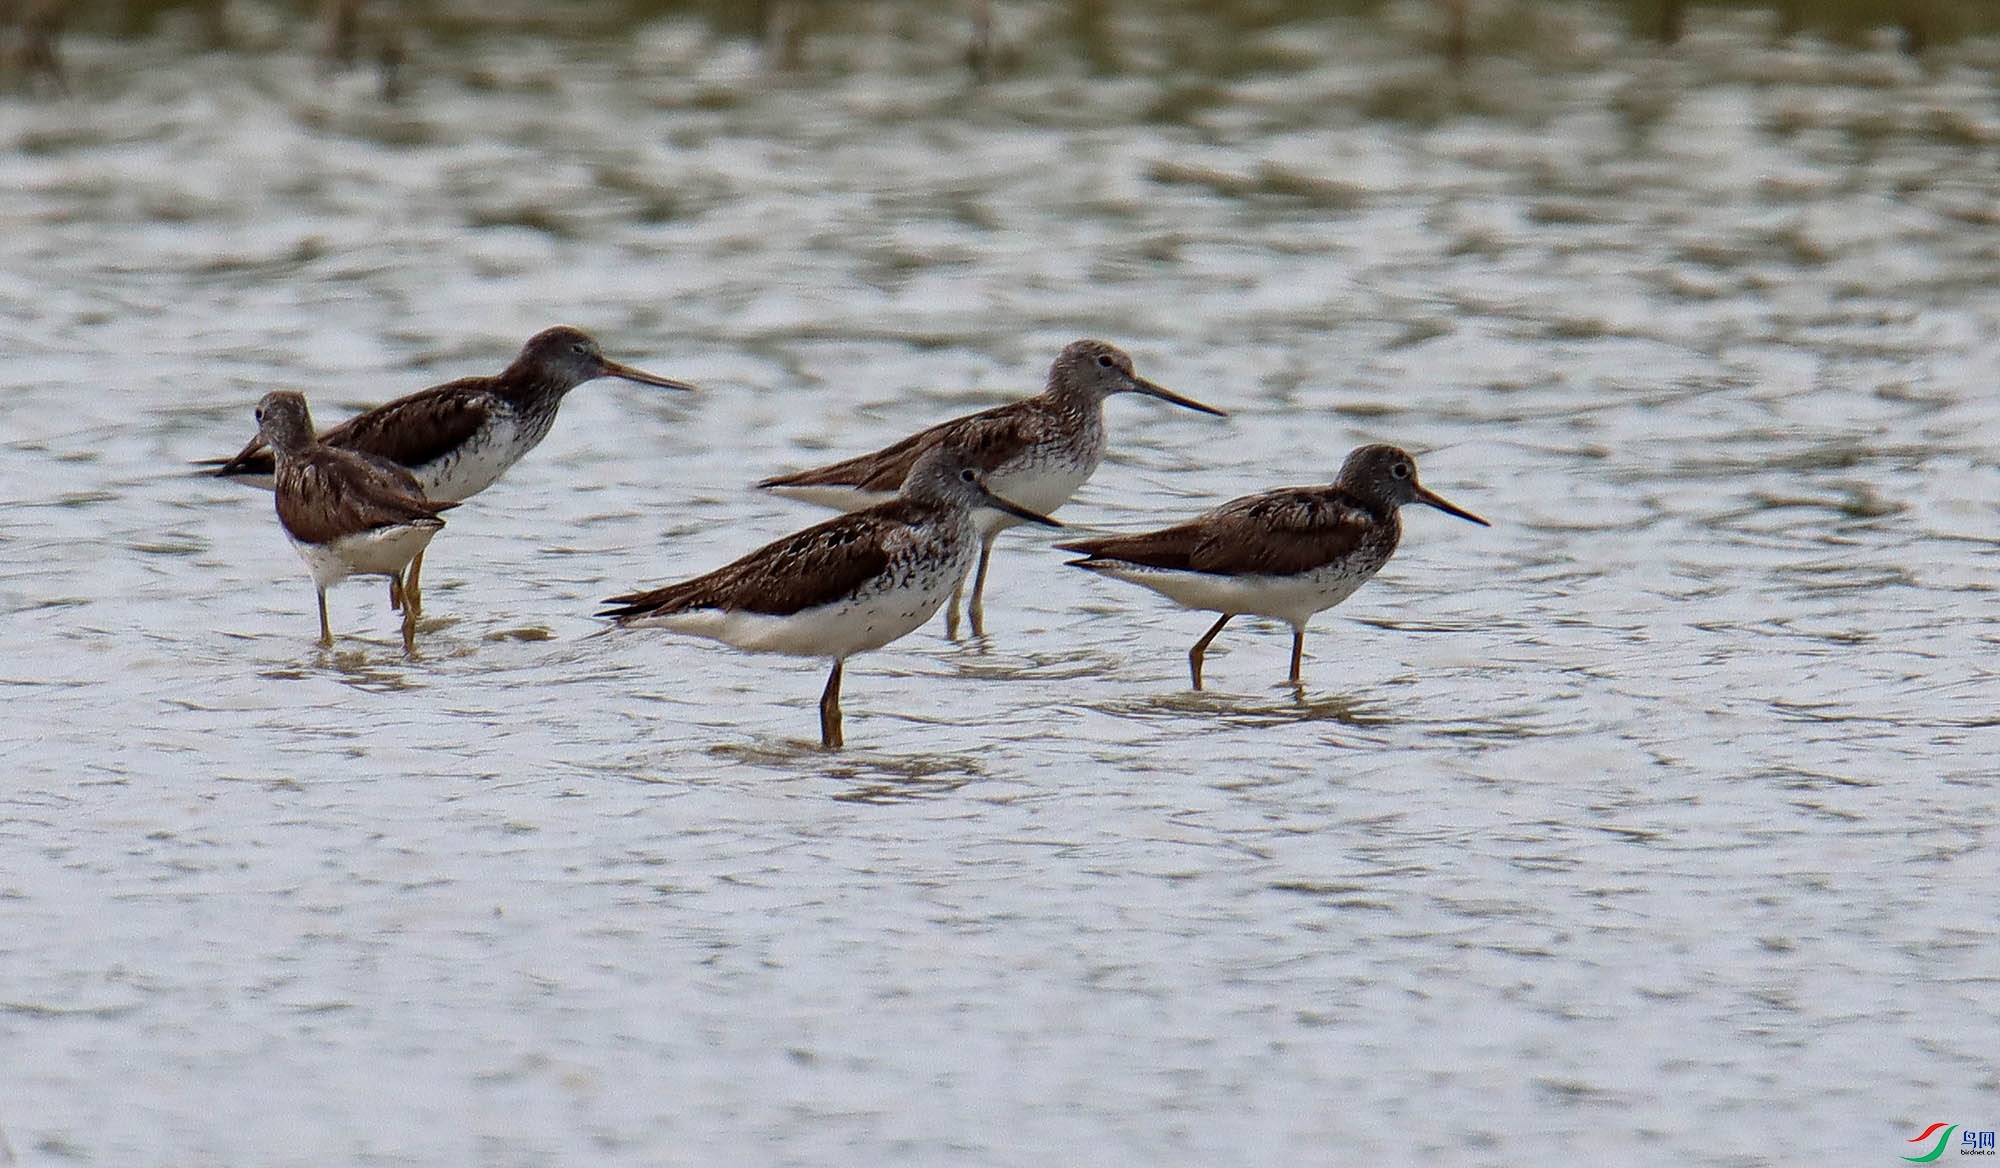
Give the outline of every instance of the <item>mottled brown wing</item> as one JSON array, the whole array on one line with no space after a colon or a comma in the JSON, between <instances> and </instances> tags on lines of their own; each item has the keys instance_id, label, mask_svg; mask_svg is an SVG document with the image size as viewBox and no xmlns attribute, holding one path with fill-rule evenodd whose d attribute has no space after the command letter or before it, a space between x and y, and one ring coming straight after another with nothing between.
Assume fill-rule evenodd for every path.
<instances>
[{"instance_id":1,"label":"mottled brown wing","mask_svg":"<svg viewBox=\"0 0 2000 1168\"><path fill-rule=\"evenodd\" d=\"M861 490L886 493L896 491L919 456L940 442L953 442L969 465L983 472L993 470L1035 441L1045 426L1031 399L995 407L930 427L878 451L811 470L766 479L756 485L761 488L788 486L850 486Z\"/></svg>"},{"instance_id":2,"label":"mottled brown wing","mask_svg":"<svg viewBox=\"0 0 2000 1168\"><path fill-rule=\"evenodd\" d=\"M1188 570L1194 549L1204 537L1203 519L1198 519L1147 533L1059 542L1053 546L1061 550L1079 553L1086 558L1071 562L1082 565L1094 561L1120 561L1165 569Z\"/></svg>"},{"instance_id":3,"label":"mottled brown wing","mask_svg":"<svg viewBox=\"0 0 2000 1168\"><path fill-rule=\"evenodd\" d=\"M839 486L879 492L895 492L910 468L935 437L939 427L932 427L876 452L801 472L768 478L756 484L759 488L794 486Z\"/></svg>"},{"instance_id":4,"label":"mottled brown wing","mask_svg":"<svg viewBox=\"0 0 2000 1168\"><path fill-rule=\"evenodd\" d=\"M307 543L324 544L344 536L435 517L458 504L425 500L414 478L401 467L355 452L322 447L290 460L278 471L276 507L282 523L293 536Z\"/></svg>"},{"instance_id":5,"label":"mottled brown wing","mask_svg":"<svg viewBox=\"0 0 2000 1168\"><path fill-rule=\"evenodd\" d=\"M705 608L713 608L785 616L842 599L885 570L889 562L888 543L895 530L909 524L897 502L842 515L772 543L706 575L655 590L610 598L603 603L615 606L597 614L622 621Z\"/></svg>"},{"instance_id":6,"label":"mottled brown wing","mask_svg":"<svg viewBox=\"0 0 2000 1168\"><path fill-rule=\"evenodd\" d=\"M1229 575L1290 575L1320 567L1349 555L1379 528L1376 521L1326 487L1285 488L1231 501L1185 523L1153 532L1057 544L1096 560L1118 560L1152 567Z\"/></svg>"},{"instance_id":7,"label":"mottled brown wing","mask_svg":"<svg viewBox=\"0 0 2000 1168\"><path fill-rule=\"evenodd\" d=\"M490 399L483 389L480 378L469 378L426 389L356 415L319 435L324 444L382 457L405 467L421 466L459 446L485 423L490 413ZM260 436L254 438L232 458L199 460L196 466L215 467L216 477L274 474L275 459Z\"/></svg>"},{"instance_id":8,"label":"mottled brown wing","mask_svg":"<svg viewBox=\"0 0 2000 1168\"><path fill-rule=\"evenodd\" d=\"M326 445L365 452L409 468L423 465L458 447L486 422L491 412L491 399L481 386L485 379L471 378L447 383L400 398L346 420L319 436Z\"/></svg>"}]
</instances>

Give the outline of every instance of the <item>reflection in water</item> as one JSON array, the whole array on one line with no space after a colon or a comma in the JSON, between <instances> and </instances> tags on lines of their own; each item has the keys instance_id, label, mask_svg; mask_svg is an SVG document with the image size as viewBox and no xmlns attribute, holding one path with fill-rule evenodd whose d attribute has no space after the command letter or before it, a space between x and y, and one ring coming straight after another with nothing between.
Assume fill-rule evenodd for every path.
<instances>
[{"instance_id":1,"label":"reflection in water","mask_svg":"<svg viewBox=\"0 0 2000 1168\"><path fill-rule=\"evenodd\" d=\"M1282 698L1231 694L1216 690L1188 690L1114 702L1090 703L1090 708L1119 717L1181 719L1188 718L1246 728L1296 723L1335 722L1358 728L1385 726L1397 721L1389 704L1378 699L1338 695L1308 696L1305 690L1286 683L1272 688L1288 696Z\"/></svg>"},{"instance_id":2,"label":"reflection in water","mask_svg":"<svg viewBox=\"0 0 2000 1168\"><path fill-rule=\"evenodd\" d=\"M950 795L981 777L979 769L971 760L941 757L934 759L898 758L888 765L846 765L829 768L826 776L850 784L850 788L832 796L835 800L860 803L890 804Z\"/></svg>"},{"instance_id":3,"label":"reflection in water","mask_svg":"<svg viewBox=\"0 0 2000 1168\"><path fill-rule=\"evenodd\" d=\"M992 636L967 637L942 663L957 675L970 681L1027 682L1050 684L1101 676L1108 671L1113 659L1098 648L1086 646L1037 652L996 642Z\"/></svg>"}]
</instances>

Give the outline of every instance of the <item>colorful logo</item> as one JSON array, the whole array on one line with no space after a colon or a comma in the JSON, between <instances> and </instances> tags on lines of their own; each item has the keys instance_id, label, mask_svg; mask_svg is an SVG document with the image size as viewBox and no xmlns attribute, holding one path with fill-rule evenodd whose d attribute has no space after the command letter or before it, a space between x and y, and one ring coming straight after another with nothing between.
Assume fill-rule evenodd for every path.
<instances>
[{"instance_id":1,"label":"colorful logo","mask_svg":"<svg viewBox=\"0 0 2000 1168\"><path fill-rule=\"evenodd\" d=\"M1926 1154L1902 1157L1905 1161L1913 1163L1929 1163L1937 1161L1943 1156L1954 1131L1959 1131L1959 1124L1934 1123L1917 1136L1905 1141L1914 1144L1924 1143L1936 1136L1936 1142ZM1990 1130L1976 1130L1968 1128L1960 1132L1959 1156L1994 1156L1998 1154L1996 1135L2000 1134Z\"/></svg>"},{"instance_id":2,"label":"colorful logo","mask_svg":"<svg viewBox=\"0 0 2000 1168\"><path fill-rule=\"evenodd\" d=\"M1938 1160L1942 1155L1953 1131L1957 1129L1955 1124L1934 1123L1918 1136L1905 1142L1920 1143L1928 1140L1942 1129L1942 1134L1938 1135L1936 1143L1927 1154L1901 1157L1906 1161L1916 1163L1928 1163Z\"/></svg>"}]
</instances>

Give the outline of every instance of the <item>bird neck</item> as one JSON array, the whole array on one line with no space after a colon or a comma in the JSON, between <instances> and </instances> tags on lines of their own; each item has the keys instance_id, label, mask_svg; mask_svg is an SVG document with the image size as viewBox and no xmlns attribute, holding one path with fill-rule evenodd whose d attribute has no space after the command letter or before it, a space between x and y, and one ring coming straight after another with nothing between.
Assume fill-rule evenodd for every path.
<instances>
[{"instance_id":1,"label":"bird neck","mask_svg":"<svg viewBox=\"0 0 2000 1168\"><path fill-rule=\"evenodd\" d=\"M1052 381L1041 396L1049 412L1063 418L1081 420L1087 424L1093 419L1101 419L1103 414L1104 396L1087 389L1065 381Z\"/></svg>"},{"instance_id":2,"label":"bird neck","mask_svg":"<svg viewBox=\"0 0 2000 1168\"><path fill-rule=\"evenodd\" d=\"M1341 503L1362 511L1370 516L1379 524L1386 526L1393 532L1400 533L1400 506L1369 492L1357 490L1336 482L1332 492Z\"/></svg>"},{"instance_id":3,"label":"bird neck","mask_svg":"<svg viewBox=\"0 0 2000 1168\"><path fill-rule=\"evenodd\" d=\"M514 407L520 414L531 417L554 413L565 395L575 387L574 383L537 370L518 371L511 369L498 378L492 388L494 393Z\"/></svg>"},{"instance_id":4,"label":"bird neck","mask_svg":"<svg viewBox=\"0 0 2000 1168\"><path fill-rule=\"evenodd\" d=\"M281 461L298 458L320 445L310 426L306 425L302 430L282 430L260 434L266 446L271 450L274 460Z\"/></svg>"}]
</instances>

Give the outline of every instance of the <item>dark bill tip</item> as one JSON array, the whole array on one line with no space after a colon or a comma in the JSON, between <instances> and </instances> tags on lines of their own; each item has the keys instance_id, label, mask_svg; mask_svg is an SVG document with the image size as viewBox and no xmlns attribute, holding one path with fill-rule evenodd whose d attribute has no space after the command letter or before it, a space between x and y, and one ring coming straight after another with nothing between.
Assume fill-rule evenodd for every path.
<instances>
[{"instance_id":1,"label":"dark bill tip","mask_svg":"<svg viewBox=\"0 0 2000 1168\"><path fill-rule=\"evenodd\" d=\"M1451 503L1440 496L1422 487L1417 487L1416 492L1416 500L1444 512L1475 523L1482 526L1492 526L1488 521Z\"/></svg>"},{"instance_id":2,"label":"dark bill tip","mask_svg":"<svg viewBox=\"0 0 2000 1168\"><path fill-rule=\"evenodd\" d=\"M1062 528L1063 524L1051 518L1018 505L982 488L985 498L984 505L1000 510L1026 521L1054 528Z\"/></svg>"},{"instance_id":3,"label":"dark bill tip","mask_svg":"<svg viewBox=\"0 0 2000 1168\"><path fill-rule=\"evenodd\" d=\"M1228 417L1226 412L1175 393L1145 379L1134 376L1131 380L1134 391L1192 410L1219 417Z\"/></svg>"},{"instance_id":4,"label":"dark bill tip","mask_svg":"<svg viewBox=\"0 0 2000 1168\"><path fill-rule=\"evenodd\" d=\"M683 391L694 392L696 387L689 383L653 374L606 359L603 363L604 375L642 384Z\"/></svg>"}]
</instances>

